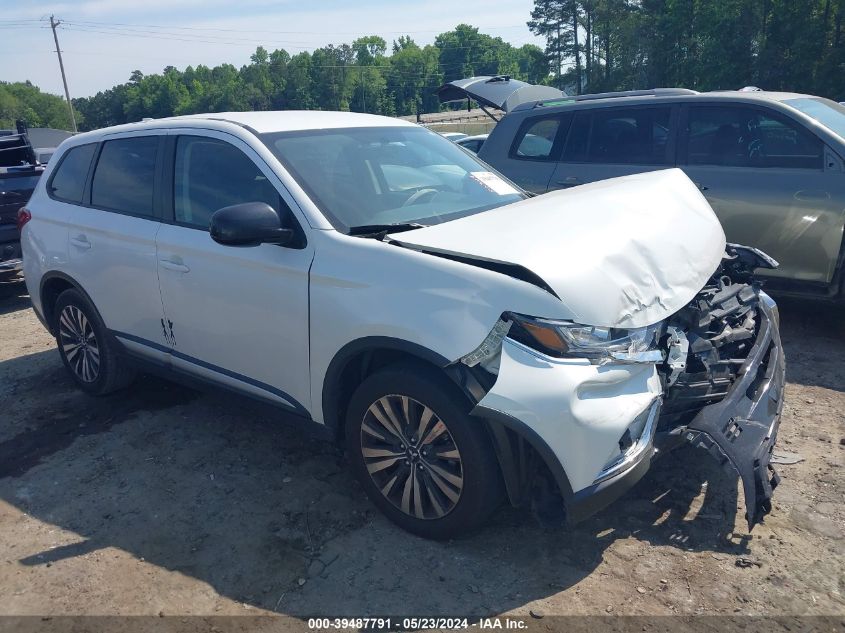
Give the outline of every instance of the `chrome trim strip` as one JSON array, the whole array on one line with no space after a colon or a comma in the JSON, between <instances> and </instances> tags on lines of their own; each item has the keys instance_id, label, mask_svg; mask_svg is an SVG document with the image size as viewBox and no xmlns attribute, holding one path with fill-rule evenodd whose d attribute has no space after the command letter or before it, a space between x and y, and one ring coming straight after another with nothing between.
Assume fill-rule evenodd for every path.
<instances>
[{"instance_id":1,"label":"chrome trim strip","mask_svg":"<svg viewBox=\"0 0 845 633\"><path fill-rule=\"evenodd\" d=\"M620 460L613 463L602 470L594 481L592 486L618 475L634 466L648 451L653 450L653 442L657 424L658 414L662 401L662 396L657 396L649 406L648 415L642 434L635 444L624 454Z\"/></svg>"}]
</instances>

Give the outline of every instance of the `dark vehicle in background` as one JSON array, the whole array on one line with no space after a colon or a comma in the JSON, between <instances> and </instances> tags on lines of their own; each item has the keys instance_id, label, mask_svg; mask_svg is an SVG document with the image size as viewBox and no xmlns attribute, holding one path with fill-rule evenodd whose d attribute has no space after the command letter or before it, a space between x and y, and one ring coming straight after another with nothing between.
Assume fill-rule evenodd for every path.
<instances>
[{"instance_id":1,"label":"dark vehicle in background","mask_svg":"<svg viewBox=\"0 0 845 633\"><path fill-rule=\"evenodd\" d=\"M808 95L759 91L730 91L703 93L682 89L657 89L653 90L588 95L522 103L505 115L479 150L479 157L529 191L540 193L628 174L678 167L699 187L719 218L729 241L759 248L781 264L777 269L761 270L770 292L844 300L843 276L845 209L845 107L833 101Z\"/></svg>"},{"instance_id":2,"label":"dark vehicle in background","mask_svg":"<svg viewBox=\"0 0 845 633\"><path fill-rule=\"evenodd\" d=\"M47 165L50 159L55 152L57 147L49 147L47 148L35 148L35 152L37 160L41 165Z\"/></svg>"},{"instance_id":3,"label":"dark vehicle in background","mask_svg":"<svg viewBox=\"0 0 845 633\"><path fill-rule=\"evenodd\" d=\"M39 163L35 152L27 136L25 125L18 123L18 130L0 130L0 277L17 274L21 267L20 232L18 226L18 212L27 202L44 169Z\"/></svg>"}]
</instances>

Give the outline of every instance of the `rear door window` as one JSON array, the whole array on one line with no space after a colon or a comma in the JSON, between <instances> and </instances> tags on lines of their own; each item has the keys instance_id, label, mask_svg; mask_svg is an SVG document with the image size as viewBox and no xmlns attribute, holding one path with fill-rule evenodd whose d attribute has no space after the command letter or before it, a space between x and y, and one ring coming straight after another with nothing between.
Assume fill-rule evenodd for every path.
<instances>
[{"instance_id":1,"label":"rear door window","mask_svg":"<svg viewBox=\"0 0 845 633\"><path fill-rule=\"evenodd\" d=\"M530 119L523 124L514 141L511 153L511 157L535 160L554 160L555 141L562 126L567 125L571 117L567 115Z\"/></svg>"},{"instance_id":2,"label":"rear door window","mask_svg":"<svg viewBox=\"0 0 845 633\"><path fill-rule=\"evenodd\" d=\"M155 176L155 169L159 144L159 136L140 136L106 141L101 151L92 181L91 204L96 207L142 217L154 217L153 199Z\"/></svg>"},{"instance_id":3,"label":"rear door window","mask_svg":"<svg viewBox=\"0 0 845 633\"><path fill-rule=\"evenodd\" d=\"M96 148L96 144L87 144L69 149L62 158L52 177L48 187L48 192L51 197L61 201L78 204L82 203L86 181L93 156Z\"/></svg>"},{"instance_id":4,"label":"rear door window","mask_svg":"<svg viewBox=\"0 0 845 633\"><path fill-rule=\"evenodd\" d=\"M712 165L717 166L821 169L823 165L823 147L820 140L795 122L780 114L752 107L718 106L698 106L690 108L687 130L687 164L692 165Z\"/></svg>"},{"instance_id":5,"label":"rear door window","mask_svg":"<svg viewBox=\"0 0 845 633\"><path fill-rule=\"evenodd\" d=\"M671 106L661 107L585 110L577 112L566 143L563 160L567 162L580 162L610 164L664 165L671 164L670 132Z\"/></svg>"}]
</instances>

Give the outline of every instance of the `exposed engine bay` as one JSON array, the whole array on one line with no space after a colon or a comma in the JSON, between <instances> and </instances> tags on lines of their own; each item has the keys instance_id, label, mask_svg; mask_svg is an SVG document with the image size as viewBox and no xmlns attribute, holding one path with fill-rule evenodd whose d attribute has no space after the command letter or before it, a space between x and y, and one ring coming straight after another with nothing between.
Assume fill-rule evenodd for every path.
<instances>
[{"instance_id":1,"label":"exposed engine bay","mask_svg":"<svg viewBox=\"0 0 845 633\"><path fill-rule=\"evenodd\" d=\"M742 480L749 531L772 510L772 493L781 480L769 463L776 439L785 383L785 367L778 329L778 310L752 276L754 268L774 268L778 263L756 249L729 244L722 264L706 286L690 304L669 319L665 336L666 361L659 369L664 381L664 404L657 431L663 436L687 441L706 450L726 468L735 470Z\"/></svg>"},{"instance_id":2,"label":"exposed engine bay","mask_svg":"<svg viewBox=\"0 0 845 633\"><path fill-rule=\"evenodd\" d=\"M760 324L759 292L760 284L753 277L753 270L758 267L773 268L777 266L776 262L758 250L728 243L723 263L691 303L668 319L661 346L666 351L666 362L659 367L663 380L665 396L657 431L669 431L674 428L685 426L703 407L720 401L727 395L756 340Z\"/></svg>"}]
</instances>

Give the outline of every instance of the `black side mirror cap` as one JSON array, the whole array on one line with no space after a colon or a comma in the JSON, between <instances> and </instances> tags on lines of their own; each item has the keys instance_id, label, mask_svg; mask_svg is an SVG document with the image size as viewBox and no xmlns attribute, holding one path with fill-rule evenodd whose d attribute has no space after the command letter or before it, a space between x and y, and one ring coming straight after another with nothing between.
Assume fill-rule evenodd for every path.
<instances>
[{"instance_id":1,"label":"black side mirror cap","mask_svg":"<svg viewBox=\"0 0 845 633\"><path fill-rule=\"evenodd\" d=\"M292 242L295 236L294 231L288 228L283 228L278 214L269 204L262 202L247 202L218 209L212 216L210 221L209 230L212 239L220 244L232 246L256 246L263 243L270 243L286 246Z\"/></svg>"}]
</instances>

